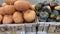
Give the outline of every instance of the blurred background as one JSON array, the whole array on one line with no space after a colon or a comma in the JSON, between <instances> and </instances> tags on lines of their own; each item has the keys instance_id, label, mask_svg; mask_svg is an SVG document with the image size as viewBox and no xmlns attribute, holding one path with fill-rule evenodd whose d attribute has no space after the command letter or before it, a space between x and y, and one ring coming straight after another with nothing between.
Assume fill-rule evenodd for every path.
<instances>
[{"instance_id":1,"label":"blurred background","mask_svg":"<svg viewBox=\"0 0 60 34\"><path fill-rule=\"evenodd\" d=\"M2 4L4 0L0 0L0 4Z\"/></svg>"},{"instance_id":2,"label":"blurred background","mask_svg":"<svg viewBox=\"0 0 60 34\"><path fill-rule=\"evenodd\" d=\"M51 0L26 0L33 4L38 4L36 3L46 1L49 2L53 0ZM5 0L0 0L0 4L2 4L4 1ZM59 1L60 1L60 0L57 0Z\"/></svg>"}]
</instances>

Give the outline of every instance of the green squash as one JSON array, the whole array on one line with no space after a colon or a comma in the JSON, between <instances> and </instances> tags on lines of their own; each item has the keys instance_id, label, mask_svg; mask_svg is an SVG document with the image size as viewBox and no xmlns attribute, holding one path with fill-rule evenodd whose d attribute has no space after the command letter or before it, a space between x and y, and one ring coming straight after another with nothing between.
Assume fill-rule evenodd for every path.
<instances>
[{"instance_id":1,"label":"green squash","mask_svg":"<svg viewBox=\"0 0 60 34\"><path fill-rule=\"evenodd\" d=\"M35 9L38 11L40 11L42 9L43 5L42 3L39 3L35 5Z\"/></svg>"},{"instance_id":2,"label":"green squash","mask_svg":"<svg viewBox=\"0 0 60 34\"><path fill-rule=\"evenodd\" d=\"M45 6L44 5L43 10L51 10L51 7L49 6Z\"/></svg>"}]
</instances>

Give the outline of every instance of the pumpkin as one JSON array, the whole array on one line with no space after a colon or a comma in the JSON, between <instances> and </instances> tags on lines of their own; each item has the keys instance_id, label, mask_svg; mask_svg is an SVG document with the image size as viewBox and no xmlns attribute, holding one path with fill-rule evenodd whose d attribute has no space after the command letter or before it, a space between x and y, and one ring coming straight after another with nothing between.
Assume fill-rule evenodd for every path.
<instances>
[{"instance_id":1,"label":"pumpkin","mask_svg":"<svg viewBox=\"0 0 60 34\"><path fill-rule=\"evenodd\" d=\"M53 10L53 14L57 16L59 15L59 12L57 10Z\"/></svg>"},{"instance_id":2,"label":"pumpkin","mask_svg":"<svg viewBox=\"0 0 60 34\"><path fill-rule=\"evenodd\" d=\"M14 4L15 9L19 11L25 11L31 8L31 4L27 1L16 1Z\"/></svg>"},{"instance_id":3,"label":"pumpkin","mask_svg":"<svg viewBox=\"0 0 60 34\"><path fill-rule=\"evenodd\" d=\"M56 6L54 9L56 10L60 10L60 6Z\"/></svg>"},{"instance_id":4,"label":"pumpkin","mask_svg":"<svg viewBox=\"0 0 60 34\"><path fill-rule=\"evenodd\" d=\"M47 12L43 11L45 12L40 12L40 17L43 18L48 18L49 15L48 12Z\"/></svg>"},{"instance_id":5,"label":"pumpkin","mask_svg":"<svg viewBox=\"0 0 60 34\"><path fill-rule=\"evenodd\" d=\"M49 13L52 13L51 8L50 6L44 6L42 9L42 11L45 11Z\"/></svg>"},{"instance_id":6,"label":"pumpkin","mask_svg":"<svg viewBox=\"0 0 60 34\"><path fill-rule=\"evenodd\" d=\"M35 8L37 11L42 10L43 4L44 3L39 3L35 5Z\"/></svg>"},{"instance_id":7,"label":"pumpkin","mask_svg":"<svg viewBox=\"0 0 60 34\"><path fill-rule=\"evenodd\" d=\"M50 6L45 6L44 5L43 10L51 10Z\"/></svg>"},{"instance_id":8,"label":"pumpkin","mask_svg":"<svg viewBox=\"0 0 60 34\"><path fill-rule=\"evenodd\" d=\"M24 12L24 20L27 22L31 22L35 19L36 15L35 11L31 10L26 10L28 11Z\"/></svg>"},{"instance_id":9,"label":"pumpkin","mask_svg":"<svg viewBox=\"0 0 60 34\"><path fill-rule=\"evenodd\" d=\"M22 13L17 11L17 13L16 11L13 15L13 18L14 22L18 24L19 23L23 23L23 20Z\"/></svg>"},{"instance_id":10,"label":"pumpkin","mask_svg":"<svg viewBox=\"0 0 60 34\"><path fill-rule=\"evenodd\" d=\"M12 15L4 15L3 22L3 24L11 24L13 21Z\"/></svg>"},{"instance_id":11,"label":"pumpkin","mask_svg":"<svg viewBox=\"0 0 60 34\"><path fill-rule=\"evenodd\" d=\"M9 15L14 13L15 11L15 9L13 5L8 5L4 6L4 12Z\"/></svg>"}]
</instances>

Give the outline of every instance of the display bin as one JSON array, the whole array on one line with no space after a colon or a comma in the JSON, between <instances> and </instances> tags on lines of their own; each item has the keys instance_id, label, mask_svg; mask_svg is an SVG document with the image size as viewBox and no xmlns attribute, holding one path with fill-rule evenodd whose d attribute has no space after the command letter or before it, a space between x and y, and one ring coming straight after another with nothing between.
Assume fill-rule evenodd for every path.
<instances>
[{"instance_id":1,"label":"display bin","mask_svg":"<svg viewBox=\"0 0 60 34\"><path fill-rule=\"evenodd\" d=\"M43 33L47 33L47 34L59 34L60 33L60 22L57 23L57 22L39 22L37 25L38 25L38 31L37 31L37 34L39 34L42 33L43 34ZM42 33L42 32L44 32Z\"/></svg>"},{"instance_id":2,"label":"display bin","mask_svg":"<svg viewBox=\"0 0 60 34\"><path fill-rule=\"evenodd\" d=\"M28 24L25 24L25 30L26 34L36 34L36 24L34 23L30 24L32 23Z\"/></svg>"},{"instance_id":3,"label":"display bin","mask_svg":"<svg viewBox=\"0 0 60 34\"><path fill-rule=\"evenodd\" d=\"M49 24L45 24L41 23L38 25L38 29L37 34L45 34L43 33L47 34L48 30Z\"/></svg>"},{"instance_id":4,"label":"display bin","mask_svg":"<svg viewBox=\"0 0 60 34\"><path fill-rule=\"evenodd\" d=\"M55 23L57 24L50 24L49 26L48 33L51 34L59 34L60 32L60 23Z\"/></svg>"},{"instance_id":5,"label":"display bin","mask_svg":"<svg viewBox=\"0 0 60 34\"><path fill-rule=\"evenodd\" d=\"M56 28L56 25L50 25L48 31L48 33L54 33Z\"/></svg>"},{"instance_id":6,"label":"display bin","mask_svg":"<svg viewBox=\"0 0 60 34\"><path fill-rule=\"evenodd\" d=\"M9 34L25 34L25 28L24 24L7 24L7 29L6 33Z\"/></svg>"},{"instance_id":7,"label":"display bin","mask_svg":"<svg viewBox=\"0 0 60 34\"><path fill-rule=\"evenodd\" d=\"M5 25L1 25L0 23L0 34L6 34L6 26Z\"/></svg>"},{"instance_id":8,"label":"display bin","mask_svg":"<svg viewBox=\"0 0 60 34\"><path fill-rule=\"evenodd\" d=\"M40 32L44 32L45 34L60 34L60 28L58 27L60 25L60 23L56 23L56 22L39 22L39 20L38 20L40 18L36 17L35 21L33 23L23 23L23 24L2 24L2 25L0 24L0 34L40 34ZM39 2L44 2L45 1L49 2L53 0L26 0L26 1L29 1L32 5L36 5L37 3L39 3ZM38 31L36 31L37 29L36 29L36 25L38 27ZM57 0L60 1L60 0ZM38 26L37 25L38 25Z\"/></svg>"}]
</instances>

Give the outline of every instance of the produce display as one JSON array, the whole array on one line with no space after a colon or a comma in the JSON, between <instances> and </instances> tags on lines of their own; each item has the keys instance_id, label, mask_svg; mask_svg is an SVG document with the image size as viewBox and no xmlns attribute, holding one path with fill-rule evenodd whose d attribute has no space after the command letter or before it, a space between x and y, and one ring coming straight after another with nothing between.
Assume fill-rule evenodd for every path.
<instances>
[{"instance_id":1,"label":"produce display","mask_svg":"<svg viewBox=\"0 0 60 34\"><path fill-rule=\"evenodd\" d=\"M0 19L1 19L0 22L4 24L9 24L13 23L11 24L16 23L16 24L23 23L32 23L36 21L36 17L38 20L40 22L60 22L60 7L59 3L56 3L58 2L54 0L50 2L44 1L45 2L40 2L34 5L29 2L30 1L24 0L4 0L4 1L0 7L0 16L1 14ZM37 17L38 17L39 18L37 18Z\"/></svg>"}]
</instances>

